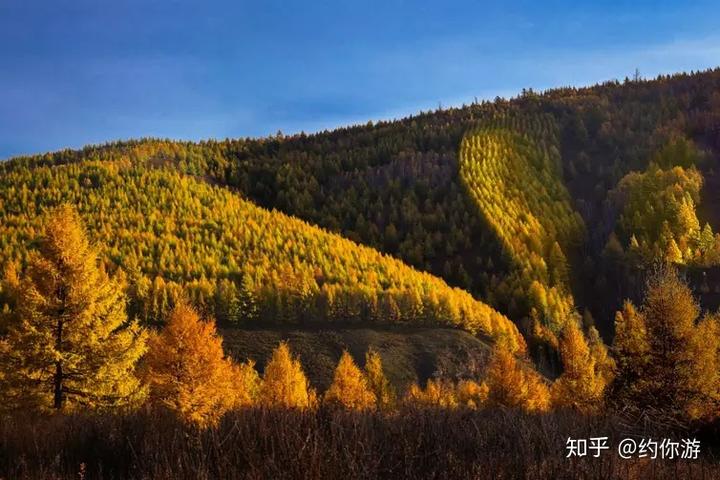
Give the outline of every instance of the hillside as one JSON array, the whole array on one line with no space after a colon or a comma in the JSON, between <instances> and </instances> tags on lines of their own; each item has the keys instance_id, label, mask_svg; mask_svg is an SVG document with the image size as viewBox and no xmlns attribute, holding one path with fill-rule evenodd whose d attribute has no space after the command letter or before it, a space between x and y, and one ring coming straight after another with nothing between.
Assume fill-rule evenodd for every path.
<instances>
[{"instance_id":1,"label":"hillside","mask_svg":"<svg viewBox=\"0 0 720 480\"><path fill-rule=\"evenodd\" d=\"M243 2L31 1L0 1L0 284L0 480L192 480L705 479L720 478L720 34L720 3L642 2L461 2Z\"/></svg>"},{"instance_id":2,"label":"hillside","mask_svg":"<svg viewBox=\"0 0 720 480\"><path fill-rule=\"evenodd\" d=\"M287 340L293 352L297 353L312 385L323 391L330 385L334 369L343 350L347 349L359 364L363 366L365 352L371 347L381 355L388 380L402 392L412 383L424 384L427 379L435 377L450 379L483 378L491 348L486 341L462 331L454 329L428 328L337 328L331 329L319 327L308 329L226 329L222 331L225 349L238 360L254 359L258 368L262 369L267 363L272 351L281 340Z\"/></svg>"},{"instance_id":3,"label":"hillside","mask_svg":"<svg viewBox=\"0 0 720 480\"><path fill-rule=\"evenodd\" d=\"M586 88L559 88L540 94L528 90L514 100L497 100L419 114L402 120L375 123L314 134L192 143L147 139L14 159L1 165L6 173L22 168L92 161L110 162L124 158L154 166L164 166L217 185L227 186L260 206L285 212L405 261L408 265L435 275L494 306L518 324L524 326L534 294L526 287L516 294L505 291L518 271L518 256L508 255L507 242L487 219L463 184L458 154L463 137L469 131L500 117L515 118L523 126L540 119L553 127L540 133L553 167L552 188L568 191L562 210L577 212L587 228L584 242L569 251L558 242L569 263L568 276L575 309L587 319L593 318L603 333L611 336L613 316L625 297L638 298L638 285L642 285L642 268L620 264L613 238L621 211L609 207L611 193L631 171L644 171L666 151L671 156L679 153L669 148L681 139L702 152L691 161L706 179L700 192L699 215L716 231L716 195L712 193L720 143L720 70L658 77L654 80L612 81ZM528 163L517 185L509 187L522 190L535 171ZM552 220L543 217L551 211L532 212L544 229ZM632 238L627 232L617 231L618 239ZM493 204L502 205L504 198L490 199ZM623 256L630 243L620 244Z\"/></svg>"},{"instance_id":4,"label":"hillside","mask_svg":"<svg viewBox=\"0 0 720 480\"><path fill-rule=\"evenodd\" d=\"M505 338L513 349L524 350L524 342L509 319L464 292L429 274L419 272L390 257L280 213L264 210L226 190L172 170L127 159L110 162L86 162L48 167L16 168L0 174L0 265L17 264L21 270L47 208L64 202L77 206L93 240L101 244L105 267L112 271L119 269L130 300L130 313L147 322L160 322L183 292L196 305L228 326L337 324L341 326L387 324L455 327L493 339Z\"/></svg>"}]
</instances>

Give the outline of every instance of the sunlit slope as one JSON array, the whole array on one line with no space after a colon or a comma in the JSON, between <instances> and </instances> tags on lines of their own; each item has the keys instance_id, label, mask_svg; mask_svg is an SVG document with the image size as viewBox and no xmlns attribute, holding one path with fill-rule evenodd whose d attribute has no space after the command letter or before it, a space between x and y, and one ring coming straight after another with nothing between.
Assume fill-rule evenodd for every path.
<instances>
[{"instance_id":1,"label":"sunlit slope","mask_svg":"<svg viewBox=\"0 0 720 480\"><path fill-rule=\"evenodd\" d=\"M540 93L528 91L514 99L472 103L461 107L422 112L397 121L375 122L311 134L274 135L270 137L182 142L159 139L137 139L0 161L0 174L20 168L127 159L155 167L166 167L236 191L259 206L280 211L402 260L405 264L433 274L491 304L522 325L536 304L537 319L557 326L554 318L563 316L553 289L552 275L563 277L563 268L554 267L547 252L541 254L549 280L528 272L526 281L520 281L524 262L506 248L513 235L500 236L482 214L461 175L457 148L473 126L487 131L517 125L519 134L540 143L553 163L559 159L552 146L562 152L563 181L587 228L587 241L577 253L559 241L560 250L573 264L570 282L579 309L593 317L600 330L610 338L615 313L626 298L636 295L638 281L625 267L628 263L618 261L617 249L606 249L609 234L615 230L619 212L606 209L609 194L630 171L646 171L659 152L683 137L707 152L706 162L695 164L705 178L697 219L718 231L717 199L720 152L720 131L717 127L720 102L720 68L691 74L662 75L653 80L609 82L585 88L559 88ZM527 183L550 189L559 177L541 168L551 179L526 174ZM542 228L549 228L539 209L530 211ZM547 125L548 138L530 124ZM512 201L493 198L491 205L499 206ZM706 288L720 288L712 275ZM627 250L627 239L617 232ZM522 251L526 242L518 240ZM671 149L672 158L680 152Z\"/></svg>"},{"instance_id":2,"label":"sunlit slope","mask_svg":"<svg viewBox=\"0 0 720 480\"><path fill-rule=\"evenodd\" d=\"M539 317L554 330L561 325L574 308L569 289L569 270L566 254L582 242L585 230L582 218L573 209L570 196L562 181L556 126L551 117L505 116L484 123L468 132L463 139L460 148L460 169L462 181L482 216L500 240L515 269L499 296L509 303L512 313L528 314Z\"/></svg>"},{"instance_id":3,"label":"sunlit slope","mask_svg":"<svg viewBox=\"0 0 720 480\"><path fill-rule=\"evenodd\" d=\"M0 263L4 266L13 261L24 262L29 244L39 231L45 209L66 201L78 207L92 238L102 245L107 269L122 267L128 288L132 313L147 321L158 321L182 293L221 321L236 325L259 324L404 324L434 326L453 326L495 339L504 338L517 349L523 349L523 341L512 322L463 290L451 288L439 278L413 269L398 260L281 213L262 209L229 191L171 169L155 168L129 159L120 161L75 163L66 165L10 168L0 176Z\"/></svg>"}]
</instances>

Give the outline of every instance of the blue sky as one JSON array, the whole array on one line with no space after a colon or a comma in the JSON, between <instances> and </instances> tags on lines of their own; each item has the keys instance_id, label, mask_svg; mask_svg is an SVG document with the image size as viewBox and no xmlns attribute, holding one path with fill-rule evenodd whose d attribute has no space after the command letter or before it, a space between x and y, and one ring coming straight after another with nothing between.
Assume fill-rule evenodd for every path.
<instances>
[{"instance_id":1,"label":"blue sky","mask_svg":"<svg viewBox=\"0 0 720 480\"><path fill-rule=\"evenodd\" d=\"M637 0L633 2L536 1L520 2L361 0L296 1L55 0L0 0L0 158L144 136L192 139L261 136L277 132L315 131L370 120L397 118L422 110L499 96L512 96L525 86L540 89L556 86L587 84L631 75L637 66L643 76L720 66L720 2L674 2Z\"/></svg>"}]
</instances>

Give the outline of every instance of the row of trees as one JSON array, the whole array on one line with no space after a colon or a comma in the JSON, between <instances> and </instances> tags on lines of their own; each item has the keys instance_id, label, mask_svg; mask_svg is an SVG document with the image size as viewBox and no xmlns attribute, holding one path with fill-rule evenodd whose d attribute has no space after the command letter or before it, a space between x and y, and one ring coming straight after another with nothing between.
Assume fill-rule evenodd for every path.
<instances>
[{"instance_id":1,"label":"row of trees","mask_svg":"<svg viewBox=\"0 0 720 480\"><path fill-rule=\"evenodd\" d=\"M557 128L552 117L498 117L469 132L464 138L460 148L460 175L481 216L486 220L502 243L513 269L502 285L497 287L496 294L514 318L531 317L541 322L535 328L539 330L541 338L546 337L556 344L555 336L571 318L575 306L570 290L570 269L565 252L577 249L584 242L585 228L582 219L573 209L569 194L562 181L561 164L557 141Z\"/></svg>"},{"instance_id":2,"label":"row of trees","mask_svg":"<svg viewBox=\"0 0 720 480\"><path fill-rule=\"evenodd\" d=\"M213 323L203 321L195 309L184 302L178 302L169 313L165 327L159 332L149 331L127 317L121 285L98 265L98 254L87 238L78 216L72 207L62 206L49 217L36 251L30 255L27 268L21 277L7 283L14 310L7 317L7 331L0 342L0 384L4 397L3 410L69 410L87 408L103 409L138 406L144 402L173 411L187 421L201 425L213 423L228 409L254 405L290 408L309 408L318 404L318 396L310 387L298 360L292 357L286 343L276 349L261 379L251 362L238 364L226 357ZM381 360L376 353L367 352L365 372L361 372L347 353L341 358L333 384L321 398L326 404L358 409L395 407L397 397L383 373ZM518 377L533 385L530 391L504 395L520 405L544 386L531 368L517 364L512 352L516 350L511 337L502 337L502 363L490 377L490 387L465 381L459 388L466 404L479 405L487 395L482 393L502 391L499 384L509 365ZM411 388L408 401L421 404L432 403L432 384L424 391L415 386ZM519 387L508 383L507 389Z\"/></svg>"},{"instance_id":3,"label":"row of trees","mask_svg":"<svg viewBox=\"0 0 720 480\"><path fill-rule=\"evenodd\" d=\"M96 161L113 162L124 159L137 164L169 167L237 189L260 206L275 208L402 259L411 266L442 276L451 284L479 294L487 291L492 274L501 271L492 235L471 212L469 202L457 180L456 148L471 114L457 111L453 117L460 122L441 121L429 128L415 120L400 124L389 122L373 125L370 132L356 136L355 129L346 129L325 140L316 136L275 137L261 140L233 140L195 144L155 140L121 143L14 160L0 167L0 171ZM471 271L488 271L488 276L470 276Z\"/></svg>"},{"instance_id":4,"label":"row of trees","mask_svg":"<svg viewBox=\"0 0 720 480\"><path fill-rule=\"evenodd\" d=\"M283 342L276 348L261 377L251 361L239 364L226 357L213 323L202 321L200 315L186 303L178 303L169 314L165 328L154 333L127 319L121 288L97 265L97 256L72 209L65 206L49 219L38 249L13 294L16 308L8 331L0 343L0 385L6 409L70 410L88 408L104 409L137 406L143 403L170 410L189 422L200 425L212 425L226 410L259 405L274 408L313 408L321 402L329 406L361 410L375 408L389 411L399 406L480 408L501 406L542 413L552 407L570 407L592 414L615 402L638 409L652 407L682 418L709 419L717 417L720 395L720 322L713 314L697 322L699 310L689 290L673 270L659 272L649 284L645 302L639 311L628 302L618 316L613 359L593 328L584 333L576 322L566 322L559 343L564 373L551 385L512 352L506 340L498 339L483 379L432 379L423 388L412 384L400 400L384 374L379 355L368 351L362 371L346 351L338 363L331 386L320 396L310 386L298 361Z\"/></svg>"},{"instance_id":5,"label":"row of trees","mask_svg":"<svg viewBox=\"0 0 720 480\"><path fill-rule=\"evenodd\" d=\"M103 409L136 406L144 402L173 411L185 420L200 425L212 424L228 409L254 405L288 408L310 408L318 404L318 396L309 385L298 360L292 357L288 345L283 343L276 349L261 379L252 362L238 364L226 357L213 323L202 321L197 312L186 303L178 303L169 314L166 325L160 332L149 332L127 318L122 290L97 264L97 254L86 237L77 215L70 207L62 207L49 218L37 254L31 255L27 270L13 288L14 310L9 328L0 345L2 360L0 383L4 397L4 409L71 410L85 408ZM332 385L321 398L326 404L356 409L395 408L397 397L384 375L381 360L376 353L367 352L365 372L361 372L347 352L341 357ZM489 388L465 381L460 389L466 402L479 405ZM408 402L432 403L432 384L424 391L412 386ZM517 375L533 379L535 388L542 386L536 374L521 372L520 367L512 363ZM504 365L494 374L498 382L513 354L504 346Z\"/></svg>"}]
</instances>

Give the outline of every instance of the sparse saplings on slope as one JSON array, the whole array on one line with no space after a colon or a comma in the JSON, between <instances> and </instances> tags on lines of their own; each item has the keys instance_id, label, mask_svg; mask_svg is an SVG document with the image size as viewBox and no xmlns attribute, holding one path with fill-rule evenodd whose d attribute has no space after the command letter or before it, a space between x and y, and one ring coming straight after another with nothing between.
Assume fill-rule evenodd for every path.
<instances>
[{"instance_id":1,"label":"sparse saplings on slope","mask_svg":"<svg viewBox=\"0 0 720 480\"><path fill-rule=\"evenodd\" d=\"M332 406L338 406L353 410L366 410L375 408L377 403L376 396L370 388L367 379L361 370L357 366L348 352L344 351L335 370L332 384L325 393L324 398L325 403Z\"/></svg>"},{"instance_id":2,"label":"sparse saplings on slope","mask_svg":"<svg viewBox=\"0 0 720 480\"><path fill-rule=\"evenodd\" d=\"M261 401L263 405L273 408L303 408L313 407L316 401L316 394L310 387L299 360L292 357L289 347L286 342L281 342L273 352L272 356L265 368L261 392Z\"/></svg>"},{"instance_id":3,"label":"sparse saplings on slope","mask_svg":"<svg viewBox=\"0 0 720 480\"><path fill-rule=\"evenodd\" d=\"M222 339L217 335L214 323L202 321L197 313L188 305L181 303L174 308L163 331L150 339L148 355L145 360L144 377L150 388L150 400L153 404L172 411L185 421L201 426L213 425L230 408L254 402L258 387L259 379L251 364L238 367L225 357L222 347Z\"/></svg>"},{"instance_id":4,"label":"sparse saplings on slope","mask_svg":"<svg viewBox=\"0 0 720 480\"><path fill-rule=\"evenodd\" d=\"M411 385L404 398L406 405L416 408L455 408L462 407L472 409L478 409L486 406L489 389L486 383L478 383L474 380L466 379L455 382L446 379L437 378L428 380L424 389L415 383Z\"/></svg>"},{"instance_id":5,"label":"sparse saplings on slope","mask_svg":"<svg viewBox=\"0 0 720 480\"><path fill-rule=\"evenodd\" d=\"M3 390L5 406L56 410L79 407L117 407L140 401L145 392L135 375L136 362L145 353L146 333L133 322L128 321L125 310L125 300L121 290L98 265L98 256L94 247L89 242L76 212L70 206L60 206L49 216L37 251L31 253L26 271L17 287L15 303L17 320L12 326L2 347Z\"/></svg>"},{"instance_id":6,"label":"sparse saplings on slope","mask_svg":"<svg viewBox=\"0 0 720 480\"><path fill-rule=\"evenodd\" d=\"M489 388L485 382L481 383L477 383L476 381L467 379L459 381L456 387L456 395L459 405L473 409L477 409L483 407L487 401L489 392Z\"/></svg>"}]
</instances>

